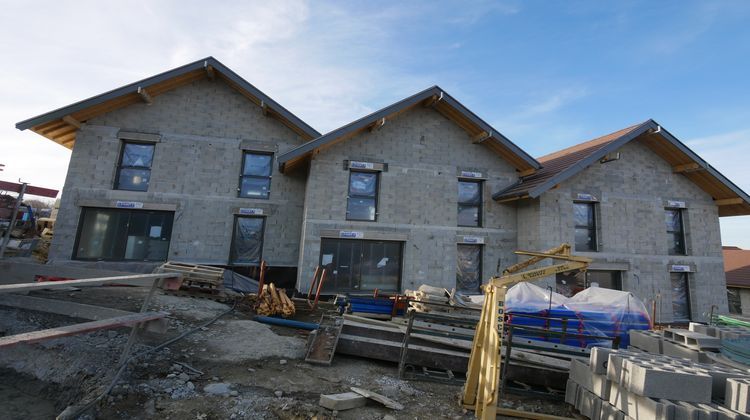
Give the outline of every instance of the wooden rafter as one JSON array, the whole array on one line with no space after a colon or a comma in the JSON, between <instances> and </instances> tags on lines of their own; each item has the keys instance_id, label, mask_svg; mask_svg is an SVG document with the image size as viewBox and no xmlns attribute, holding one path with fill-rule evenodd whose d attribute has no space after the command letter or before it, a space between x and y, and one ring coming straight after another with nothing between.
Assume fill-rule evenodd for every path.
<instances>
[{"instance_id":1,"label":"wooden rafter","mask_svg":"<svg viewBox=\"0 0 750 420\"><path fill-rule=\"evenodd\" d=\"M207 78L212 81L215 80L215 71L213 67L213 66L206 64L205 67Z\"/></svg>"},{"instance_id":2,"label":"wooden rafter","mask_svg":"<svg viewBox=\"0 0 750 420\"><path fill-rule=\"evenodd\" d=\"M487 133L486 131L482 131L478 134L473 136L472 139L472 143L477 144L481 143L491 137L491 133Z\"/></svg>"},{"instance_id":3,"label":"wooden rafter","mask_svg":"<svg viewBox=\"0 0 750 420\"><path fill-rule=\"evenodd\" d=\"M151 96L147 91L146 89L142 87L138 87L137 92L140 96L141 98L146 104L150 105L154 102Z\"/></svg>"},{"instance_id":4,"label":"wooden rafter","mask_svg":"<svg viewBox=\"0 0 750 420\"><path fill-rule=\"evenodd\" d=\"M739 197L734 197L736 198L730 198L714 200L714 202L717 206L721 206L734 205L742 204L744 201L743 199Z\"/></svg>"},{"instance_id":5,"label":"wooden rafter","mask_svg":"<svg viewBox=\"0 0 750 420\"><path fill-rule=\"evenodd\" d=\"M696 162L693 162L689 163L676 165L672 168L674 173L679 173L690 172L704 169L701 165Z\"/></svg>"},{"instance_id":6,"label":"wooden rafter","mask_svg":"<svg viewBox=\"0 0 750 420\"><path fill-rule=\"evenodd\" d=\"M382 118L369 125L368 128L369 131L372 132L379 130L384 126L386 122L386 118Z\"/></svg>"},{"instance_id":7,"label":"wooden rafter","mask_svg":"<svg viewBox=\"0 0 750 420\"><path fill-rule=\"evenodd\" d=\"M80 129L81 127L81 122L80 122L71 116L67 115L62 117L62 120L66 122L68 124L76 128L76 129Z\"/></svg>"}]
</instances>

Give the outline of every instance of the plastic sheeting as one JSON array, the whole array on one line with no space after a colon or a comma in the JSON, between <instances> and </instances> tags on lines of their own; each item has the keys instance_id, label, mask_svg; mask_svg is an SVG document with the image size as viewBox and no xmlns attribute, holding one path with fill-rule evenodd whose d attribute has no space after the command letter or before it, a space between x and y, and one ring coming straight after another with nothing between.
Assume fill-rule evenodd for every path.
<instances>
[{"instance_id":1,"label":"plastic sheeting","mask_svg":"<svg viewBox=\"0 0 750 420\"><path fill-rule=\"evenodd\" d=\"M481 247L478 245L467 245L459 244L457 247L457 259L456 286L457 290L464 293L479 293L479 289L481 281L480 277L481 265Z\"/></svg>"},{"instance_id":2,"label":"plastic sheeting","mask_svg":"<svg viewBox=\"0 0 750 420\"><path fill-rule=\"evenodd\" d=\"M678 322L689 322L690 318L689 297L689 293L687 279L687 275L684 273L671 273L672 299L673 317L673 321Z\"/></svg>"},{"instance_id":3,"label":"plastic sheeting","mask_svg":"<svg viewBox=\"0 0 750 420\"><path fill-rule=\"evenodd\" d=\"M622 291L593 287L584 290L570 298L529 283L520 283L510 289L506 295L505 308L510 325L527 326L566 334L564 338L559 335L550 335L518 329L514 331L514 335L542 341L556 342L579 347L610 346L612 342L605 339L585 338L580 335L620 338L620 347L626 347L629 343L628 331L632 329L645 330L650 328L651 320L643 302L631 293ZM544 318L529 318L522 315L531 315Z\"/></svg>"}]
</instances>

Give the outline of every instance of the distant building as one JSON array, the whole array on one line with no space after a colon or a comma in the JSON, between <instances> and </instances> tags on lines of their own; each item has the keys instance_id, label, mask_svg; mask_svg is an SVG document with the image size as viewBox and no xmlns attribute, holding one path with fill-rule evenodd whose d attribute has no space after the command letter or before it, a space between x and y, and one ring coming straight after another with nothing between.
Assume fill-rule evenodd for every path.
<instances>
[{"instance_id":1,"label":"distant building","mask_svg":"<svg viewBox=\"0 0 750 420\"><path fill-rule=\"evenodd\" d=\"M567 242L575 245L575 253L594 259L586 275L562 275L539 282L567 295L593 285L631 291L644 301L657 303L657 322L701 321L713 306L728 311L718 217L750 214L750 197L652 119L536 160L438 86L434 86L323 135L212 57L210 57L18 123L17 128L31 130L73 150L49 256L56 263L147 271L166 259L252 270L264 259L272 269L274 282L285 278L306 292L316 266L327 268L326 293L396 292L426 284L476 293L485 280L518 260L515 249L543 250Z\"/></svg>"},{"instance_id":2,"label":"distant building","mask_svg":"<svg viewBox=\"0 0 750 420\"><path fill-rule=\"evenodd\" d=\"M726 246L722 248L724 260L724 268L726 276L729 310L730 314L736 314L750 316L750 250L745 250L738 247Z\"/></svg>"}]
</instances>

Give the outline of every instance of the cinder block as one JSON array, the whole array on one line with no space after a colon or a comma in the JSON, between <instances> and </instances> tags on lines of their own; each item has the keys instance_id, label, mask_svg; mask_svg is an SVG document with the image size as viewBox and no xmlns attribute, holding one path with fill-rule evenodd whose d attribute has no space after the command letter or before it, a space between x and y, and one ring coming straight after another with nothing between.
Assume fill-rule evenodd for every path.
<instances>
[{"instance_id":1,"label":"cinder block","mask_svg":"<svg viewBox=\"0 0 750 420\"><path fill-rule=\"evenodd\" d=\"M630 330L629 333L630 341L630 345L634 346L649 353L659 354L663 354L662 345L663 337L659 332L644 330Z\"/></svg>"},{"instance_id":2,"label":"cinder block","mask_svg":"<svg viewBox=\"0 0 750 420\"><path fill-rule=\"evenodd\" d=\"M592 393L583 388L579 388L576 407L582 415L587 417L591 420L599 420L601 409L602 400Z\"/></svg>"},{"instance_id":3,"label":"cinder block","mask_svg":"<svg viewBox=\"0 0 750 420\"><path fill-rule=\"evenodd\" d=\"M675 420L746 420L750 419L748 415L727 409L723 407L713 404L690 403L682 401L675 401Z\"/></svg>"},{"instance_id":4,"label":"cinder block","mask_svg":"<svg viewBox=\"0 0 750 420\"><path fill-rule=\"evenodd\" d=\"M574 381L572 379L568 379L566 385L565 402L571 405L576 406L576 399L579 385Z\"/></svg>"},{"instance_id":5,"label":"cinder block","mask_svg":"<svg viewBox=\"0 0 750 420\"><path fill-rule=\"evenodd\" d=\"M708 335L714 337L719 337L719 334L717 328L700 323L690 322L689 325L689 330L692 331Z\"/></svg>"},{"instance_id":6,"label":"cinder block","mask_svg":"<svg viewBox=\"0 0 750 420\"><path fill-rule=\"evenodd\" d=\"M347 393L333 394L321 394L320 397L319 405L327 409L340 411L364 406L367 402L367 398L355 392L345 392Z\"/></svg>"},{"instance_id":7,"label":"cinder block","mask_svg":"<svg viewBox=\"0 0 750 420\"><path fill-rule=\"evenodd\" d=\"M595 347L591 349L589 361L589 366L592 371L597 374L604 375L606 374L609 357L609 354L613 352L613 349L604 348L600 347Z\"/></svg>"},{"instance_id":8,"label":"cinder block","mask_svg":"<svg viewBox=\"0 0 750 420\"><path fill-rule=\"evenodd\" d=\"M744 413L750 414L750 378L732 378L727 380L725 395L725 406L733 410Z\"/></svg>"},{"instance_id":9,"label":"cinder block","mask_svg":"<svg viewBox=\"0 0 750 420\"><path fill-rule=\"evenodd\" d=\"M694 349L688 348L680 344L670 341L663 341L663 350L665 355L692 360L692 361L702 363L712 363L712 360L702 351Z\"/></svg>"},{"instance_id":10,"label":"cinder block","mask_svg":"<svg viewBox=\"0 0 750 420\"><path fill-rule=\"evenodd\" d=\"M657 366L646 363L629 360L625 360L623 364L620 384L633 394L659 399L668 399L702 403L709 403L711 398L712 377L702 373L681 371L664 366Z\"/></svg>"},{"instance_id":11,"label":"cinder block","mask_svg":"<svg viewBox=\"0 0 750 420\"><path fill-rule=\"evenodd\" d=\"M664 336L665 338L693 349L703 350L714 349L721 349L721 339L698 332L681 329L671 329L671 328L664 331Z\"/></svg>"},{"instance_id":12,"label":"cinder block","mask_svg":"<svg viewBox=\"0 0 750 420\"><path fill-rule=\"evenodd\" d=\"M602 401L601 405L600 416L600 420L624 420L626 416L623 412L619 410L607 401Z\"/></svg>"},{"instance_id":13,"label":"cinder block","mask_svg":"<svg viewBox=\"0 0 750 420\"><path fill-rule=\"evenodd\" d=\"M636 395L628 391L623 387L613 383L610 393L609 403L628 417L637 420L673 420L675 411L674 404L666 400L660 399L659 400L643 396Z\"/></svg>"},{"instance_id":14,"label":"cinder block","mask_svg":"<svg viewBox=\"0 0 750 420\"><path fill-rule=\"evenodd\" d=\"M568 377L584 388L598 396L599 398L608 399L609 393L609 381L605 375L600 375L592 372L588 365L578 360L571 360L569 375Z\"/></svg>"},{"instance_id":15,"label":"cinder block","mask_svg":"<svg viewBox=\"0 0 750 420\"><path fill-rule=\"evenodd\" d=\"M718 365L710 366L705 366L701 364L696 364L695 369L712 377L712 399L724 399L726 395L727 385L727 381L731 378L741 379L750 377L750 372L737 369L723 367Z\"/></svg>"}]
</instances>

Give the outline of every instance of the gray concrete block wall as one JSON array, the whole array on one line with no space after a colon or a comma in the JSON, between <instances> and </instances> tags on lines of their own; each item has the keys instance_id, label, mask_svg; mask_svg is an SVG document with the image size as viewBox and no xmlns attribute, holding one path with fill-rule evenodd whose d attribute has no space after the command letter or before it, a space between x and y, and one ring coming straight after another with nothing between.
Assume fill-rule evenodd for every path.
<instances>
[{"instance_id":1,"label":"gray concrete block wall","mask_svg":"<svg viewBox=\"0 0 750 420\"><path fill-rule=\"evenodd\" d=\"M566 242L574 244L573 203L577 193L593 194L599 201L599 252L575 252L595 259L595 263L625 265L629 269L623 273L623 289L632 292L650 306L650 302L658 296L657 319L661 322L672 322L672 295L669 270L671 264L690 265L694 271L688 275L693 320L702 320L714 304L724 313L727 307L718 214L718 210L710 196L686 177L673 173L671 166L643 144L636 140L619 149L621 159L603 164L596 163L534 200L525 200L533 204L518 202L519 221L531 218L538 220L539 228L528 236L539 238L535 248L544 249ZM684 221L688 256L669 256L667 249L668 240L664 219L664 210L667 199L683 201L687 204ZM554 284L554 279L550 278L538 283ZM519 227L519 240L527 229Z\"/></svg>"},{"instance_id":2,"label":"gray concrete block wall","mask_svg":"<svg viewBox=\"0 0 750 420\"><path fill-rule=\"evenodd\" d=\"M270 148L276 156L302 143L300 137L277 120L263 115L259 107L223 82L202 80L155 97L152 105L135 104L92 119L79 131L69 167L50 253L51 260L64 261L72 257L82 200L99 200L103 202L116 200L175 205L176 209L169 254L170 259L210 264L226 264L229 258L235 210L242 207L262 208L266 217L263 257L271 266L297 266L305 185L305 174L281 175L274 161L269 200L237 197L243 152L241 147ZM161 134L161 140L156 144L148 192L113 190L121 146L118 134L120 130Z\"/></svg>"},{"instance_id":3,"label":"gray concrete block wall","mask_svg":"<svg viewBox=\"0 0 750 420\"><path fill-rule=\"evenodd\" d=\"M485 280L495 273L499 259L501 268L515 262L516 236L516 211L514 206L495 203L491 199L492 193L517 180L516 170L487 147L472 143L470 136L454 123L432 109L419 107L388 120L381 130L361 134L324 150L312 160L306 194L298 287L305 290L319 261L320 229L346 229L377 232L393 232L406 236L402 268L402 289L414 288L423 283L449 288L455 287L456 235L485 236L482 276ZM349 172L344 166L344 160L362 160L388 163L388 170L380 174L377 222L346 221L346 212ZM486 177L483 193L483 228L457 227L457 175L459 169L481 171Z\"/></svg>"}]
</instances>

